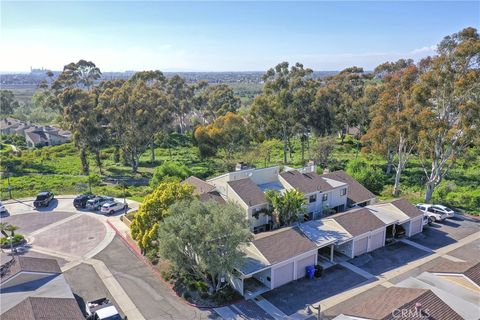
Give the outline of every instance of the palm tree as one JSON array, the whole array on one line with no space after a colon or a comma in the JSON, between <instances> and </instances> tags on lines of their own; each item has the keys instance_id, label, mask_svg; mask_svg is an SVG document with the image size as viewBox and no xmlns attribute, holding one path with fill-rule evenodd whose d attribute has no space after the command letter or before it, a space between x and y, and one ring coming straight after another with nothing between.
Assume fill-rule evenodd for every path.
<instances>
[{"instance_id":1,"label":"palm tree","mask_svg":"<svg viewBox=\"0 0 480 320\"><path fill-rule=\"evenodd\" d=\"M15 231L19 229L19 227L11 224L9 223L0 223L0 230L1 234L5 236L7 238L11 236L12 238L15 234ZM7 232L10 232L10 235L7 234Z\"/></svg>"},{"instance_id":2,"label":"palm tree","mask_svg":"<svg viewBox=\"0 0 480 320\"><path fill-rule=\"evenodd\" d=\"M282 194L276 191L272 190L267 190L265 194L268 202L272 210L275 224L282 226L289 225L294 222L298 220L299 215L305 212L304 206L306 202L303 194L293 189L291 189Z\"/></svg>"}]
</instances>

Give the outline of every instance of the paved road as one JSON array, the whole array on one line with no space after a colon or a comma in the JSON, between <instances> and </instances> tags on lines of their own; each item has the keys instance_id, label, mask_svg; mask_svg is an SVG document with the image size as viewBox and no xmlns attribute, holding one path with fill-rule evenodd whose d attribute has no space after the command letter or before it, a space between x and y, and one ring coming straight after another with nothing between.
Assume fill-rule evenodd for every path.
<instances>
[{"instance_id":1,"label":"paved road","mask_svg":"<svg viewBox=\"0 0 480 320\"><path fill-rule=\"evenodd\" d=\"M93 258L103 261L146 319L154 320L169 319L175 320L202 319L214 319L218 317L213 311L203 311L192 307L186 304L179 298L150 270L148 266L137 257L117 235L110 244L101 252Z\"/></svg>"}]
</instances>

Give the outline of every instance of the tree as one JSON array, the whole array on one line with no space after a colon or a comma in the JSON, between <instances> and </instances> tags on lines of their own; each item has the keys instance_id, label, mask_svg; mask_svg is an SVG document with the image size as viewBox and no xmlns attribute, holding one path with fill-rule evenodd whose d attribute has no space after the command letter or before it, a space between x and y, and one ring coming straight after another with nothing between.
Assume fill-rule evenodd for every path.
<instances>
[{"instance_id":1,"label":"tree","mask_svg":"<svg viewBox=\"0 0 480 320\"><path fill-rule=\"evenodd\" d=\"M277 138L283 142L283 161L287 164L287 151L292 137L298 130L297 126L302 120L305 115L303 107L299 101L305 99L305 87L313 71L310 69L304 69L303 65L298 63L290 68L288 62L282 62L274 68L269 69L263 77L265 84L261 95L256 97L250 110L249 125L256 129L255 135L260 142L266 139Z\"/></svg>"},{"instance_id":2,"label":"tree","mask_svg":"<svg viewBox=\"0 0 480 320\"><path fill-rule=\"evenodd\" d=\"M264 140L260 145L259 143L257 150L254 152L264 160L264 166L267 167L267 163L271 163L271 158L272 152L276 149L280 149L282 146L282 142L277 139L272 139L268 140Z\"/></svg>"},{"instance_id":3,"label":"tree","mask_svg":"<svg viewBox=\"0 0 480 320\"><path fill-rule=\"evenodd\" d=\"M383 79L384 83L381 87L381 91L376 102L372 108L372 119L369 131L361 139L370 144L371 148L376 151L383 152L387 151L387 157L392 160L392 163L396 170L395 181L393 189L393 195L398 197L400 189L400 182L401 174L406 165L413 150L417 143L419 108L411 98L412 87L414 86L418 78L418 70L415 65L411 64L385 75ZM394 65L404 65L406 64L398 62Z\"/></svg>"},{"instance_id":4,"label":"tree","mask_svg":"<svg viewBox=\"0 0 480 320\"><path fill-rule=\"evenodd\" d=\"M294 189L291 189L282 194L277 191L273 190L267 190L265 193L266 198L272 211L273 216L275 224L280 226L284 226L289 225L294 222L298 221L300 215L301 215L305 212L305 208L303 207L306 203L305 196L300 192Z\"/></svg>"},{"instance_id":5,"label":"tree","mask_svg":"<svg viewBox=\"0 0 480 320\"><path fill-rule=\"evenodd\" d=\"M347 173L373 193L378 194L382 191L384 183L384 177L382 173L379 169L374 168L363 161L358 159L350 160L346 169Z\"/></svg>"},{"instance_id":6,"label":"tree","mask_svg":"<svg viewBox=\"0 0 480 320\"><path fill-rule=\"evenodd\" d=\"M203 203L198 200L188 202L181 202L174 205L169 210L170 216L164 220L158 231L159 252L162 257L169 260L175 272L203 280L208 285L210 294L218 292L228 284L227 277L233 273L234 269L243 263L244 253L240 250L241 246L246 245L252 238L243 210L236 205L232 203L222 205L212 201Z\"/></svg>"},{"instance_id":7,"label":"tree","mask_svg":"<svg viewBox=\"0 0 480 320\"><path fill-rule=\"evenodd\" d=\"M461 154L466 147L473 142L473 137L478 134L478 129L480 125L480 40L476 28L466 28L458 33L445 37L437 47L438 56L421 61L420 66L423 72L418 83L413 89L413 94L417 103L423 107L419 117L421 128L419 135L419 153L427 180L426 185L425 201L429 202L435 189L440 183L448 172L457 156Z\"/></svg>"},{"instance_id":8,"label":"tree","mask_svg":"<svg viewBox=\"0 0 480 320\"><path fill-rule=\"evenodd\" d=\"M109 130L129 161L132 168L133 173L137 172L140 157L151 144L162 127L171 121L170 111L162 81L156 79L145 81L147 76L142 75L132 78L120 87L115 86L104 90L99 99L101 107L104 109L109 119Z\"/></svg>"},{"instance_id":9,"label":"tree","mask_svg":"<svg viewBox=\"0 0 480 320\"><path fill-rule=\"evenodd\" d=\"M168 102L173 113L177 116L180 128L180 132L182 135L185 131L187 125L186 120L187 116L192 110L194 104L193 99L195 92L194 87L187 84L185 80L181 76L176 75L168 80L166 89Z\"/></svg>"},{"instance_id":10,"label":"tree","mask_svg":"<svg viewBox=\"0 0 480 320\"><path fill-rule=\"evenodd\" d=\"M65 66L62 72L58 77L52 84L52 88L57 91L62 90L65 88L84 88L88 90L92 87L93 83L100 78L102 74L100 70L93 62L84 60L80 60L76 63L71 63Z\"/></svg>"},{"instance_id":11,"label":"tree","mask_svg":"<svg viewBox=\"0 0 480 320\"><path fill-rule=\"evenodd\" d=\"M335 138L331 136L327 136L329 137L319 137L316 142L315 147L315 159L319 165L323 168L328 168L329 160L330 162L330 157L335 147Z\"/></svg>"},{"instance_id":12,"label":"tree","mask_svg":"<svg viewBox=\"0 0 480 320\"><path fill-rule=\"evenodd\" d=\"M203 157L213 155L215 154L218 148L223 148L226 152L228 157L231 158L234 152L237 151L249 142L244 119L239 115L229 112L227 114L216 119L212 124L205 126L200 126L195 129L194 135L199 147L200 153Z\"/></svg>"},{"instance_id":13,"label":"tree","mask_svg":"<svg viewBox=\"0 0 480 320\"><path fill-rule=\"evenodd\" d=\"M201 103L199 103L199 108L203 115L202 116L205 122L211 122L219 117L224 115L229 112L236 113L240 106L240 99L235 95L233 90L229 86L225 84L219 84L217 85L207 86L205 90L201 93Z\"/></svg>"},{"instance_id":14,"label":"tree","mask_svg":"<svg viewBox=\"0 0 480 320\"><path fill-rule=\"evenodd\" d=\"M8 90L0 90L0 114L4 115L8 115L13 113L15 109L19 107L19 103L15 99L15 97L12 91Z\"/></svg>"},{"instance_id":15,"label":"tree","mask_svg":"<svg viewBox=\"0 0 480 320\"><path fill-rule=\"evenodd\" d=\"M160 182L154 192L146 196L137 213L136 213L130 226L133 239L137 241L141 249L145 252L152 249L152 241L156 239L158 228L163 220L169 215L168 208L176 202L184 200L186 201L190 201L194 198L193 193L193 187L186 184L182 185L177 181Z\"/></svg>"},{"instance_id":16,"label":"tree","mask_svg":"<svg viewBox=\"0 0 480 320\"><path fill-rule=\"evenodd\" d=\"M11 224L7 222L1 222L0 225L0 231L2 235L6 238L15 236L15 231L19 229L19 227L15 225ZM10 235L7 233L8 231L10 234Z\"/></svg>"},{"instance_id":17,"label":"tree","mask_svg":"<svg viewBox=\"0 0 480 320\"><path fill-rule=\"evenodd\" d=\"M151 179L150 184L152 187L156 187L164 178L169 177L173 177L182 180L186 178L191 175L190 169L186 166L180 163L174 162L166 162L156 168Z\"/></svg>"}]
</instances>

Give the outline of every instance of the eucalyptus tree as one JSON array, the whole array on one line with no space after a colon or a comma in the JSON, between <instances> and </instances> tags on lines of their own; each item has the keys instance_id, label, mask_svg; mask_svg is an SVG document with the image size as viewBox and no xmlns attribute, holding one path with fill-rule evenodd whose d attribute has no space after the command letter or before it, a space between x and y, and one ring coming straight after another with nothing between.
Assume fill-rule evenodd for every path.
<instances>
[{"instance_id":1,"label":"eucalyptus tree","mask_svg":"<svg viewBox=\"0 0 480 320\"><path fill-rule=\"evenodd\" d=\"M312 70L307 68L305 69L302 64L298 63L290 68L288 62L283 62L270 69L263 75L264 87L262 93L255 98L250 113L249 121L256 131L255 135L262 142L264 139L277 138L283 142L283 162L287 164L287 151L291 139L298 131L298 126L300 121L305 115L304 110L301 106L300 100L304 98L306 83L311 78Z\"/></svg>"},{"instance_id":2,"label":"eucalyptus tree","mask_svg":"<svg viewBox=\"0 0 480 320\"><path fill-rule=\"evenodd\" d=\"M144 73L133 77L129 80L123 83L122 87L114 87L106 89L101 95L99 99L102 107L109 117L109 127L120 147L126 155L131 166L133 174L137 172L140 157L151 144L162 125L171 121L167 98L163 83L159 73L152 73L146 74Z\"/></svg>"},{"instance_id":3,"label":"eucalyptus tree","mask_svg":"<svg viewBox=\"0 0 480 320\"><path fill-rule=\"evenodd\" d=\"M232 112L235 113L240 107L240 99L236 96L234 92L228 85L224 84L220 84L216 85L207 86L202 93L203 103L203 108L201 108L203 115L202 115L206 122L210 122L213 121L219 117L224 115L228 112Z\"/></svg>"},{"instance_id":4,"label":"eucalyptus tree","mask_svg":"<svg viewBox=\"0 0 480 320\"><path fill-rule=\"evenodd\" d=\"M415 100L423 107L419 119L421 125L418 148L426 177L426 186L425 201L429 202L435 189L443 179L453 164L456 157L460 156L467 146L472 144L480 126L480 41L478 31L473 28L465 28L459 32L444 38L437 47L437 55L421 61L420 67L423 72L418 83L413 89Z\"/></svg>"},{"instance_id":5,"label":"eucalyptus tree","mask_svg":"<svg viewBox=\"0 0 480 320\"><path fill-rule=\"evenodd\" d=\"M179 125L181 134L184 134L185 130L187 126L187 119L188 115L193 111L194 105L195 87L188 84L185 79L177 75L167 80L166 87L167 100L173 113L177 118Z\"/></svg>"}]
</instances>

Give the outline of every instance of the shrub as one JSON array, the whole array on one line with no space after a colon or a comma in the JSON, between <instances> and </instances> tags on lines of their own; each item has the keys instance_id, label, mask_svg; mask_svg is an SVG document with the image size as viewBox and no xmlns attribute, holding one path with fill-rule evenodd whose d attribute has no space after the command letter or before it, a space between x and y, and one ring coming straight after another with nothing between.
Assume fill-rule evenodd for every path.
<instances>
[{"instance_id":1,"label":"shrub","mask_svg":"<svg viewBox=\"0 0 480 320\"><path fill-rule=\"evenodd\" d=\"M350 175L360 183L375 194L379 194L382 190L385 182L384 180L384 176L380 169L375 168L369 165L363 161L358 159L354 159L348 163L346 170L349 175Z\"/></svg>"},{"instance_id":2,"label":"shrub","mask_svg":"<svg viewBox=\"0 0 480 320\"><path fill-rule=\"evenodd\" d=\"M167 177L173 177L178 178L182 180L188 177L191 173L188 167L182 164L174 162L165 162L165 163L157 167L154 172L153 176L150 182L150 186L154 187L156 186Z\"/></svg>"},{"instance_id":3,"label":"shrub","mask_svg":"<svg viewBox=\"0 0 480 320\"><path fill-rule=\"evenodd\" d=\"M23 241L24 240L24 236L20 234L15 234L13 237L13 245L17 245ZM0 238L0 244L1 246L5 246L10 245L10 241L5 237L1 237L3 238Z\"/></svg>"}]
</instances>

